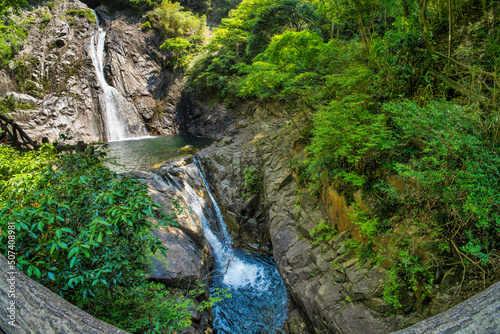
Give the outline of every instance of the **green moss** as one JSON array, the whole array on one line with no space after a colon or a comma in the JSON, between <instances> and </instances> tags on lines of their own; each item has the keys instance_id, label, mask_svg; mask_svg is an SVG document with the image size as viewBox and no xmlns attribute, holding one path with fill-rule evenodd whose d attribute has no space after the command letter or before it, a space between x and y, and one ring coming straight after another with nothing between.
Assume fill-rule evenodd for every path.
<instances>
[{"instance_id":1,"label":"green moss","mask_svg":"<svg viewBox=\"0 0 500 334\"><path fill-rule=\"evenodd\" d=\"M66 11L66 14L70 16L77 16L82 18L86 18L89 23L97 23L96 18L92 10L88 9L76 9L74 10L70 10Z\"/></svg>"},{"instance_id":2,"label":"green moss","mask_svg":"<svg viewBox=\"0 0 500 334\"><path fill-rule=\"evenodd\" d=\"M141 30L147 32L145 31L149 31L151 28L151 23L148 21L147 21L141 26Z\"/></svg>"}]
</instances>

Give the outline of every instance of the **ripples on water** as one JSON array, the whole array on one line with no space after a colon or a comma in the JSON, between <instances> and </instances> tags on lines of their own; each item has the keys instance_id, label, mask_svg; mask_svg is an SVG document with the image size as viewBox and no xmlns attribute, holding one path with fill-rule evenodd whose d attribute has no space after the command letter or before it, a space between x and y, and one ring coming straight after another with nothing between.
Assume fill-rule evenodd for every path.
<instances>
[{"instance_id":1,"label":"ripples on water","mask_svg":"<svg viewBox=\"0 0 500 334\"><path fill-rule=\"evenodd\" d=\"M117 172L137 171L137 170L153 168L156 165L170 159L184 155L187 151L179 150L187 145L191 145L195 148L202 148L211 144L213 140L205 137L201 137L181 135L166 135L164 136L155 136L117 141L109 142L106 152L108 157L112 163L108 163L108 167Z\"/></svg>"},{"instance_id":2,"label":"ripples on water","mask_svg":"<svg viewBox=\"0 0 500 334\"><path fill-rule=\"evenodd\" d=\"M286 320L288 299L286 287L276 268L274 263L270 257L255 254L235 249L235 258L224 275L214 278L211 285L211 289L230 289L232 296L218 303L213 307L214 321L214 326L220 334L269 334L282 333L281 328Z\"/></svg>"}]
</instances>

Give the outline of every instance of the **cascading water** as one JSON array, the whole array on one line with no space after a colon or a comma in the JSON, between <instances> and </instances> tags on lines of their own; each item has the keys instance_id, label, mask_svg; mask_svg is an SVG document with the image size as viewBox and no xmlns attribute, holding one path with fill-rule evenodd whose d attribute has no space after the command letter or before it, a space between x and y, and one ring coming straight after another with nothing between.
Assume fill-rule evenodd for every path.
<instances>
[{"instance_id":1,"label":"cascading water","mask_svg":"<svg viewBox=\"0 0 500 334\"><path fill-rule=\"evenodd\" d=\"M105 120L107 137L108 141L116 141L136 137L142 137L148 134L133 107L116 89L108 84L104 75L104 50L106 33L99 24L99 20L95 10L94 12L98 26L98 31L91 38L89 51L95 70L99 86L101 87L102 91L101 97L103 101L103 106L105 110Z\"/></svg>"},{"instance_id":2,"label":"cascading water","mask_svg":"<svg viewBox=\"0 0 500 334\"><path fill-rule=\"evenodd\" d=\"M177 190L186 203L200 218L206 238L212 247L214 255L216 272L211 282L211 290L220 289L229 289L232 297L219 302L213 307L214 319L214 327L220 334L251 334L280 333L287 316L288 293L286 287L271 258L237 249L233 249L230 237L225 225L221 211L211 193L210 188L196 160L196 165L208 195L208 202L197 193L187 181L170 174L171 183Z\"/></svg>"}]
</instances>

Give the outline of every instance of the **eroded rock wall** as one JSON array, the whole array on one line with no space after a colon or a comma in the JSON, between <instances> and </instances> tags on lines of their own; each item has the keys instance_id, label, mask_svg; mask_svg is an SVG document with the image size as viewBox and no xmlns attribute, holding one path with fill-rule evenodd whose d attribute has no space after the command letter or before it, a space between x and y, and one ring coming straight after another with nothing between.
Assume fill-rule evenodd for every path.
<instances>
[{"instance_id":1,"label":"eroded rock wall","mask_svg":"<svg viewBox=\"0 0 500 334\"><path fill-rule=\"evenodd\" d=\"M74 137L73 141L81 140L92 142L106 140L106 123L103 100L89 51L92 36L99 29L88 6L77 0L55 1L52 7L42 6L22 13L23 17L32 17L33 22L24 46L11 64L6 78L0 78L2 95L13 93L17 104L24 104L11 114L32 139L40 141L45 136L52 142L62 134ZM167 56L159 52L159 47L162 43L153 31L143 32L138 18L131 18L99 6L96 10L101 24L106 32L105 53L105 76L109 85L114 86L131 105L127 112L136 115L132 118L145 124L148 132L155 135L176 133L187 122L185 108L191 104L189 94L184 94L184 74L162 68Z\"/></svg>"},{"instance_id":2,"label":"eroded rock wall","mask_svg":"<svg viewBox=\"0 0 500 334\"><path fill-rule=\"evenodd\" d=\"M346 245L346 233L341 233L326 246L313 244L310 232L320 221L328 221L328 213L322 202L306 193L300 193L291 170L287 166L287 162L295 156L291 146L294 136L289 127L282 127L284 121L261 114L246 122L236 123L226 131L227 136L214 145L199 152L200 157L214 191L229 217L233 217L233 222L228 225L240 246L253 249L271 249L279 271L288 287L293 300L303 315L307 325L299 325L296 319L288 324L289 333L387 333L398 328L398 320L384 315L390 305L382 300L385 269L377 267L360 266L354 254ZM244 180L249 168L257 169L261 183L257 192ZM272 247L267 248L269 241Z\"/></svg>"}]
</instances>

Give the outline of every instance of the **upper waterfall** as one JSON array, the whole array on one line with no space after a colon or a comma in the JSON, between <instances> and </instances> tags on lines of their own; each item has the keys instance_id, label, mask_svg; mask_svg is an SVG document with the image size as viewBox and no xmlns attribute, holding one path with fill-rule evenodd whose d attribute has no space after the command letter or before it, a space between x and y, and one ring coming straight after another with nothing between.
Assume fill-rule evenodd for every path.
<instances>
[{"instance_id":1,"label":"upper waterfall","mask_svg":"<svg viewBox=\"0 0 500 334\"><path fill-rule=\"evenodd\" d=\"M107 137L107 141L117 141L130 138L147 136L147 132L134 107L122 96L118 90L108 84L104 75L104 54L106 33L99 24L99 20L95 11L93 11L98 25L98 31L92 36L89 48L89 52L94 66L98 83L103 92L100 97L102 100L102 105L104 109L104 119Z\"/></svg>"}]
</instances>

